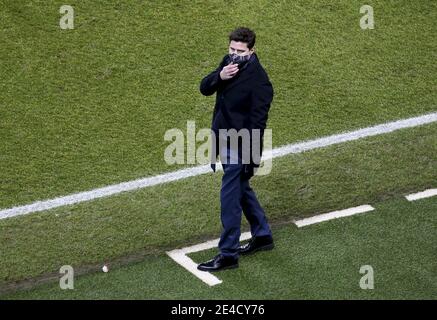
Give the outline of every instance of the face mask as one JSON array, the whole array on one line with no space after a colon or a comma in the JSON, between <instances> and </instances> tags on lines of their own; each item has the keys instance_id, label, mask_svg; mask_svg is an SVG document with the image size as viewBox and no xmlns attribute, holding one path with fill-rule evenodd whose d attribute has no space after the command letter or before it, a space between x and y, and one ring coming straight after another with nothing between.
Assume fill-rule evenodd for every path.
<instances>
[{"instance_id":1,"label":"face mask","mask_svg":"<svg viewBox=\"0 0 437 320\"><path fill-rule=\"evenodd\" d=\"M235 53L231 53L233 54L229 54L230 62L231 60L234 64L238 64L239 69L240 69L249 61L250 57L250 55L240 56Z\"/></svg>"}]
</instances>

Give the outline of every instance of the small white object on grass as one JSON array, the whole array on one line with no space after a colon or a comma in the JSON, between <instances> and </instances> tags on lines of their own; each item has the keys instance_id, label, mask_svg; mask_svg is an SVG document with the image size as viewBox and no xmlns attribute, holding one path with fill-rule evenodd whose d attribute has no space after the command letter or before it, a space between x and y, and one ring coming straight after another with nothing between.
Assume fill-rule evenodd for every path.
<instances>
[{"instance_id":1,"label":"small white object on grass","mask_svg":"<svg viewBox=\"0 0 437 320\"><path fill-rule=\"evenodd\" d=\"M106 273L109 271L109 270L107 265L105 265L102 267L102 271Z\"/></svg>"}]
</instances>

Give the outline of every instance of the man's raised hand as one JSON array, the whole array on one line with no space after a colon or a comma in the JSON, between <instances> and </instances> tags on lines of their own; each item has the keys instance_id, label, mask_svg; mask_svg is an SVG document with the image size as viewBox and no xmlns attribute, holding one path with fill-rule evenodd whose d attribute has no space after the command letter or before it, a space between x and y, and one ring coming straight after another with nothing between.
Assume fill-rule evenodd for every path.
<instances>
[{"instance_id":1,"label":"man's raised hand","mask_svg":"<svg viewBox=\"0 0 437 320\"><path fill-rule=\"evenodd\" d=\"M239 69L238 68L238 64L235 64L231 63L224 67L220 73L220 78L223 80L228 80L234 77L237 73Z\"/></svg>"}]
</instances>

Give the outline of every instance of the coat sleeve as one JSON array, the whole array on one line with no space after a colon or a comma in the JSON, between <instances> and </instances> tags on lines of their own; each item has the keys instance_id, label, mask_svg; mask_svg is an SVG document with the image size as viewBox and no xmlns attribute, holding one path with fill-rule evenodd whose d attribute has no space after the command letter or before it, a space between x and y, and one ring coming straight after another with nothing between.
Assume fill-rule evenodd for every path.
<instances>
[{"instance_id":1,"label":"coat sleeve","mask_svg":"<svg viewBox=\"0 0 437 320\"><path fill-rule=\"evenodd\" d=\"M259 167L263 148L263 137L268 117L268 114L274 94L271 82L267 78L254 86L252 92L252 101L250 112L250 131L251 136L250 141L251 154L250 166L255 167ZM254 134L252 129L256 129L260 130L260 134Z\"/></svg>"},{"instance_id":2,"label":"coat sleeve","mask_svg":"<svg viewBox=\"0 0 437 320\"><path fill-rule=\"evenodd\" d=\"M250 129L258 129L263 130L265 129L268 117L268 113L272 102L274 93L273 91L273 87L270 81L267 79L261 82L260 82L253 87L252 94L252 98L250 112Z\"/></svg>"},{"instance_id":3,"label":"coat sleeve","mask_svg":"<svg viewBox=\"0 0 437 320\"><path fill-rule=\"evenodd\" d=\"M223 80L220 77L220 73L225 64L225 59L224 57L218 68L202 79L200 86L200 91L203 95L208 96L209 96L215 93Z\"/></svg>"}]
</instances>

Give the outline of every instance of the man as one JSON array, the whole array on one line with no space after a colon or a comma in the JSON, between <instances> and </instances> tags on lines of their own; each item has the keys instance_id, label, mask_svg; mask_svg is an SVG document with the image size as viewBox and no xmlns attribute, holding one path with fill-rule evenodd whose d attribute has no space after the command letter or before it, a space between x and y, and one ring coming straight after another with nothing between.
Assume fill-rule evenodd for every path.
<instances>
[{"instance_id":1,"label":"man","mask_svg":"<svg viewBox=\"0 0 437 320\"><path fill-rule=\"evenodd\" d=\"M250 188L249 181L259 164L251 155L248 162L244 160L243 154L252 154L252 150L259 149L258 161L262 151L262 138L268 117L268 113L273 97L273 88L265 71L259 61L254 49L256 34L248 28L241 27L233 31L229 36L229 54L224 57L218 68L203 79L200 85L200 90L203 95L208 96L216 93L216 101L212 123L214 160L211 166L215 172L215 159L220 155L224 171L222 182L220 198L221 204L221 220L223 228L219 244L220 254L211 260L198 265L198 269L204 271L217 271L225 269L237 268L239 255L249 254L262 250L268 250L273 249L274 245L271 231L264 211L257 199L255 192ZM223 129L248 130L252 133L257 130L261 132L261 139L256 139L250 136L249 150L240 150L246 147L238 142L237 149L228 146L228 138L222 135ZM250 225L252 238L246 246L240 246L239 240L241 232L241 214L242 210ZM256 143L261 144L257 148Z\"/></svg>"}]
</instances>

